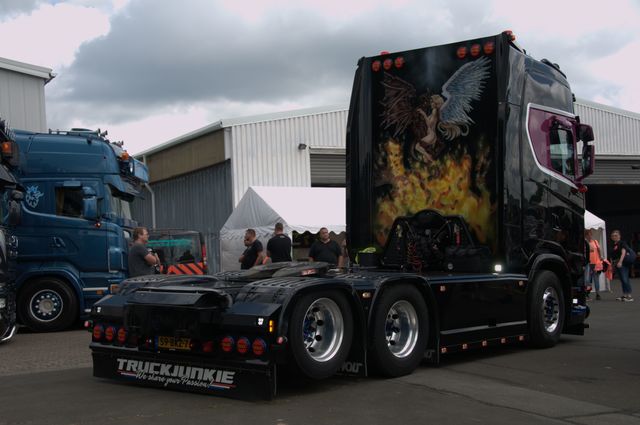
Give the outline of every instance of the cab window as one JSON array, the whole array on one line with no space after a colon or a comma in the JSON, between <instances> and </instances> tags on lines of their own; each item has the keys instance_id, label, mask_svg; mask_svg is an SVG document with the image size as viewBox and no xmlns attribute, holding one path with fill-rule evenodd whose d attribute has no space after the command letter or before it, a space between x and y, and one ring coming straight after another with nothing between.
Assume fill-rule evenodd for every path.
<instances>
[{"instance_id":1,"label":"cab window","mask_svg":"<svg viewBox=\"0 0 640 425\"><path fill-rule=\"evenodd\" d=\"M551 168L557 172L571 178L575 177L575 162L573 136L571 131L560 127L556 127L551 129L550 136L550 144L549 148Z\"/></svg>"},{"instance_id":2,"label":"cab window","mask_svg":"<svg viewBox=\"0 0 640 425\"><path fill-rule=\"evenodd\" d=\"M83 193L81 188L55 187L56 215L71 217L82 217L83 199Z\"/></svg>"}]
</instances>

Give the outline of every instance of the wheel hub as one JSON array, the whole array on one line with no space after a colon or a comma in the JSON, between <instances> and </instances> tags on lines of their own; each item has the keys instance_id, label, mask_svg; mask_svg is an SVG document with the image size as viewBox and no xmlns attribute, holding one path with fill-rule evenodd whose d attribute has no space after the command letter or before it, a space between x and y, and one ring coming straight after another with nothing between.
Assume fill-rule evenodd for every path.
<instances>
[{"instance_id":1,"label":"wheel hub","mask_svg":"<svg viewBox=\"0 0 640 425\"><path fill-rule=\"evenodd\" d=\"M542 318L543 316L545 330L549 333L555 332L559 324L560 318L559 297L557 291L553 287L549 287L544 290L542 305Z\"/></svg>"},{"instance_id":2,"label":"wheel hub","mask_svg":"<svg viewBox=\"0 0 640 425\"><path fill-rule=\"evenodd\" d=\"M319 362L326 362L332 359L338 352L344 336L344 323L341 311L337 304L332 300L328 298L320 298L312 303L307 310L303 319L303 340L306 350L313 359Z\"/></svg>"},{"instance_id":3,"label":"wheel hub","mask_svg":"<svg viewBox=\"0 0 640 425\"><path fill-rule=\"evenodd\" d=\"M402 358L406 357L412 353L418 340L419 329L418 318L416 311L412 304L407 301L402 300L394 303L388 311L385 326L385 336L389 350L395 357Z\"/></svg>"},{"instance_id":4,"label":"wheel hub","mask_svg":"<svg viewBox=\"0 0 640 425\"><path fill-rule=\"evenodd\" d=\"M31 312L34 318L42 322L49 322L56 319L61 314L63 307L63 301L59 294L51 290L41 290L35 294L31 299L30 305L31 307Z\"/></svg>"}]
</instances>

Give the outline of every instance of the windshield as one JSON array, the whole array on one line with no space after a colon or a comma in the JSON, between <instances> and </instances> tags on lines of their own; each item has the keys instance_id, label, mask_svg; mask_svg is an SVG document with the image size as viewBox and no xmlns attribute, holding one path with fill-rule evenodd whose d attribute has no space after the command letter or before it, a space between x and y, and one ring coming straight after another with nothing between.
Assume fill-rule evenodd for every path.
<instances>
[{"instance_id":1,"label":"windshield","mask_svg":"<svg viewBox=\"0 0 640 425\"><path fill-rule=\"evenodd\" d=\"M108 211L104 211L116 217L131 220L132 218L131 213L130 202L118 196L118 192L111 190L108 192L110 193L109 200Z\"/></svg>"}]
</instances>

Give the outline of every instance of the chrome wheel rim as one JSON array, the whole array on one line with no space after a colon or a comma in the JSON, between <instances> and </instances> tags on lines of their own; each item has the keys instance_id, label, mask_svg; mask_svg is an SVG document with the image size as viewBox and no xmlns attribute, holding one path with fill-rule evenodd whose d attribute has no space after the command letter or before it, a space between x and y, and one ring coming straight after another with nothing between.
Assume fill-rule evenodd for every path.
<instances>
[{"instance_id":1,"label":"chrome wheel rim","mask_svg":"<svg viewBox=\"0 0 640 425\"><path fill-rule=\"evenodd\" d=\"M335 357L341 347L344 336L344 320L340 308L332 299L326 298L321 298L316 300L310 305L305 314L303 320L303 340L306 351L312 359L318 362L325 362L329 361Z\"/></svg>"},{"instance_id":2,"label":"chrome wheel rim","mask_svg":"<svg viewBox=\"0 0 640 425\"><path fill-rule=\"evenodd\" d=\"M62 298L57 292L48 289L39 291L33 295L30 301L30 307L32 315L35 319L41 322L50 322L58 318L63 310L64 304Z\"/></svg>"},{"instance_id":3,"label":"chrome wheel rim","mask_svg":"<svg viewBox=\"0 0 640 425\"><path fill-rule=\"evenodd\" d=\"M560 317L559 297L557 291L552 287L547 287L543 293L542 306L542 314L545 330L549 333L554 333L559 325Z\"/></svg>"},{"instance_id":4,"label":"chrome wheel rim","mask_svg":"<svg viewBox=\"0 0 640 425\"><path fill-rule=\"evenodd\" d=\"M385 336L388 348L392 355L398 358L404 358L410 355L413 351L417 343L419 330L418 317L415 309L412 304L405 300L401 300L392 305L387 314L385 326Z\"/></svg>"}]
</instances>

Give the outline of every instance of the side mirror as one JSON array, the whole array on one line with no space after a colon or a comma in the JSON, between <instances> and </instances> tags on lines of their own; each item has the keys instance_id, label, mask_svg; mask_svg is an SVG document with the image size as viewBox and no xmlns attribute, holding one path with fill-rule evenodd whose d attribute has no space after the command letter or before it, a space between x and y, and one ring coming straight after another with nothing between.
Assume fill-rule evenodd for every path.
<instances>
[{"instance_id":1,"label":"side mirror","mask_svg":"<svg viewBox=\"0 0 640 425\"><path fill-rule=\"evenodd\" d=\"M593 173L595 169L595 148L593 145L589 145L585 144L583 148L581 161L582 173L581 180L587 177Z\"/></svg>"},{"instance_id":2,"label":"side mirror","mask_svg":"<svg viewBox=\"0 0 640 425\"><path fill-rule=\"evenodd\" d=\"M82 186L83 194L83 207L82 214L85 219L94 220L98 220L98 212L96 192L92 187Z\"/></svg>"},{"instance_id":3,"label":"side mirror","mask_svg":"<svg viewBox=\"0 0 640 425\"><path fill-rule=\"evenodd\" d=\"M83 199L83 207L82 214L85 219L93 220L97 220L98 218L97 197L92 197Z\"/></svg>"},{"instance_id":4,"label":"side mirror","mask_svg":"<svg viewBox=\"0 0 640 425\"><path fill-rule=\"evenodd\" d=\"M594 140L594 135L593 130L591 126L586 124L579 124L577 131L578 140L582 140L585 144L589 142Z\"/></svg>"},{"instance_id":5,"label":"side mirror","mask_svg":"<svg viewBox=\"0 0 640 425\"><path fill-rule=\"evenodd\" d=\"M20 224L21 218L21 205L19 201L15 200L10 200L8 203L8 212L6 220L8 225L13 226Z\"/></svg>"}]
</instances>

